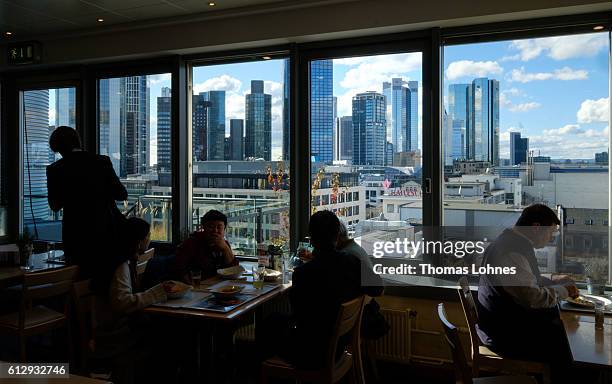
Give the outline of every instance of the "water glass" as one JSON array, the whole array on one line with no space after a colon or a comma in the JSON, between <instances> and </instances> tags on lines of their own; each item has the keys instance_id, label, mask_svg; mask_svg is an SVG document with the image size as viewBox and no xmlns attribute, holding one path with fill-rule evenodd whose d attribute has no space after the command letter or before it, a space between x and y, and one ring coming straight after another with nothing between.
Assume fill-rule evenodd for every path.
<instances>
[{"instance_id":1,"label":"water glass","mask_svg":"<svg viewBox=\"0 0 612 384\"><path fill-rule=\"evenodd\" d=\"M594 303L595 321L595 329L599 330L604 329L604 313L605 307L604 302L600 300L596 300Z\"/></svg>"},{"instance_id":2,"label":"water glass","mask_svg":"<svg viewBox=\"0 0 612 384\"><path fill-rule=\"evenodd\" d=\"M47 257L48 261L54 261L56 257L55 244L54 242L48 242L47 245Z\"/></svg>"},{"instance_id":3,"label":"water glass","mask_svg":"<svg viewBox=\"0 0 612 384\"><path fill-rule=\"evenodd\" d=\"M201 270L191 270L190 273L190 275L194 289L198 289L200 288L201 278Z\"/></svg>"},{"instance_id":4,"label":"water glass","mask_svg":"<svg viewBox=\"0 0 612 384\"><path fill-rule=\"evenodd\" d=\"M253 285L255 289L261 289L263 288L265 272L265 267L261 266L253 266L252 268L253 280Z\"/></svg>"}]
</instances>

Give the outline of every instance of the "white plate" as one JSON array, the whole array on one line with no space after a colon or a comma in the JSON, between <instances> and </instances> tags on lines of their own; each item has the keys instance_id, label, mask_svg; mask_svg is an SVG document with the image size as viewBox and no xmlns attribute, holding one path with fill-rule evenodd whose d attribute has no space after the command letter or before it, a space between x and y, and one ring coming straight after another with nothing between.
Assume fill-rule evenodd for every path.
<instances>
[{"instance_id":1,"label":"white plate","mask_svg":"<svg viewBox=\"0 0 612 384\"><path fill-rule=\"evenodd\" d=\"M606 307L611 304L612 304L612 300L608 298L600 296L592 295L581 295L580 298L587 302L580 301L576 301L575 299L568 297L565 301L571 305L579 307L584 308L594 309L595 304L593 303L596 301L602 301Z\"/></svg>"},{"instance_id":2,"label":"white plate","mask_svg":"<svg viewBox=\"0 0 612 384\"><path fill-rule=\"evenodd\" d=\"M245 270L242 266L238 265L222 269L218 269L217 272L222 278L227 279L236 279L240 278L245 271Z\"/></svg>"}]
</instances>

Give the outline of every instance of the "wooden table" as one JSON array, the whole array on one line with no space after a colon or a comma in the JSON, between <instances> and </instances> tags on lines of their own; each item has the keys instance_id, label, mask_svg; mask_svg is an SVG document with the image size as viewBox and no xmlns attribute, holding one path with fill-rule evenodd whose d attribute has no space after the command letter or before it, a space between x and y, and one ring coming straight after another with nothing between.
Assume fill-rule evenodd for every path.
<instances>
[{"instance_id":1,"label":"wooden table","mask_svg":"<svg viewBox=\"0 0 612 384\"><path fill-rule=\"evenodd\" d=\"M589 314L567 311L561 311L561 318L563 321L574 362L578 365L594 367L599 368L612 369L612 318L606 317L604 321L604 329L600 330L595 330L594 319L594 314Z\"/></svg>"},{"instance_id":2,"label":"wooden table","mask_svg":"<svg viewBox=\"0 0 612 384\"><path fill-rule=\"evenodd\" d=\"M30 273L39 272L51 269L60 268L64 266L64 264L53 263L49 263L45 261L48 257L48 253L39 253L31 255L31 264L33 268L28 270L23 269L20 267L0 267L0 289L19 284L26 273ZM63 251L56 251L56 257L63 255Z\"/></svg>"}]
</instances>

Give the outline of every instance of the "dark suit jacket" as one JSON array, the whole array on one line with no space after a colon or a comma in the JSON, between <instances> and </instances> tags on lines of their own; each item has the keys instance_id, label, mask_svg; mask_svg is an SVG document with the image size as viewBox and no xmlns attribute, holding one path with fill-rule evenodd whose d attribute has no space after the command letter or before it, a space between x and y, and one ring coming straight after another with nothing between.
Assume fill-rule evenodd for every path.
<instances>
[{"instance_id":1,"label":"dark suit jacket","mask_svg":"<svg viewBox=\"0 0 612 384\"><path fill-rule=\"evenodd\" d=\"M84 275L88 275L96 258L111 250L117 243L119 226L123 218L114 201L127 199L127 192L114 171L111 161L107 156L93 154L83 151L76 151L57 161L47 167L48 202L52 210L57 211L63 208L63 223L62 232L64 252L69 263L79 265Z\"/></svg>"},{"instance_id":2,"label":"dark suit jacket","mask_svg":"<svg viewBox=\"0 0 612 384\"><path fill-rule=\"evenodd\" d=\"M290 294L291 307L295 318L296 327L294 337L294 346L297 350L294 356L294 363L299 366L320 366L324 361L327 350L340 305L361 295L378 296L382 294L383 290L382 283L379 276L374 274L370 268L362 268L361 261L356 257L343 252L332 250L320 252L316 250L313 254L313 260L295 269ZM378 280L380 286L362 286L362 273L369 275L364 277L370 282Z\"/></svg>"}]
</instances>

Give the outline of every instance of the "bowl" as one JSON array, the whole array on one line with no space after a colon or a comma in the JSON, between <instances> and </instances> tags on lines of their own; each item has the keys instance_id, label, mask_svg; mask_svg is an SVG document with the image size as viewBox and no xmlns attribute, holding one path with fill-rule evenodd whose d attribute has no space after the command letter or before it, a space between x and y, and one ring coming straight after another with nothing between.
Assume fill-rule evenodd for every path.
<instances>
[{"instance_id":1,"label":"bowl","mask_svg":"<svg viewBox=\"0 0 612 384\"><path fill-rule=\"evenodd\" d=\"M240 285L227 285L211 290L211 292L215 298L220 299L226 299L224 300L230 299L234 297L243 290L244 286Z\"/></svg>"},{"instance_id":2,"label":"bowl","mask_svg":"<svg viewBox=\"0 0 612 384\"><path fill-rule=\"evenodd\" d=\"M172 280L162 283L162 287L163 287L166 293L168 299L178 299L184 297L187 293L191 291L192 286L179 281Z\"/></svg>"},{"instance_id":3,"label":"bowl","mask_svg":"<svg viewBox=\"0 0 612 384\"><path fill-rule=\"evenodd\" d=\"M221 276L222 278L227 279L236 279L240 278L245 271L245 270L242 266L238 265L239 266L234 266L217 270L217 274Z\"/></svg>"},{"instance_id":4,"label":"bowl","mask_svg":"<svg viewBox=\"0 0 612 384\"><path fill-rule=\"evenodd\" d=\"M269 282L276 282L281 277L282 273L282 272L276 270L270 269L266 269L264 275L264 281Z\"/></svg>"}]
</instances>

